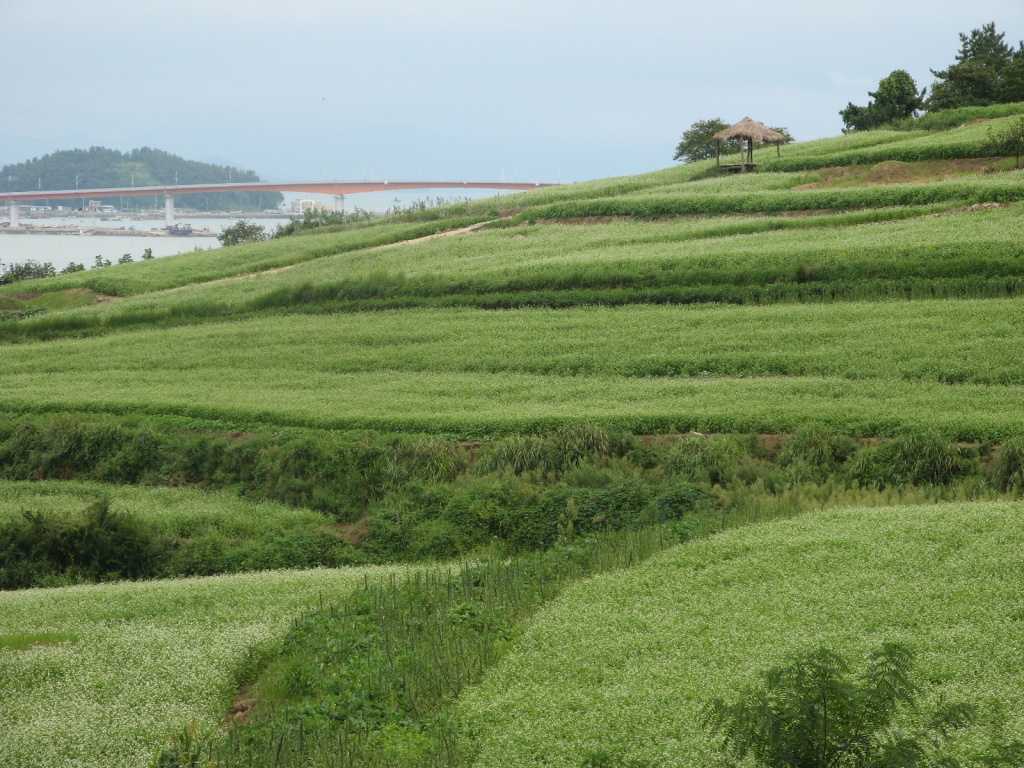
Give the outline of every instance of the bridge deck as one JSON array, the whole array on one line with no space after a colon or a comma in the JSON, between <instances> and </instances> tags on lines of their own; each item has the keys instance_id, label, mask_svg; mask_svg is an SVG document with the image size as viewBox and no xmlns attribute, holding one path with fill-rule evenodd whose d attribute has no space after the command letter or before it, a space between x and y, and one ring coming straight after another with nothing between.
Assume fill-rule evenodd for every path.
<instances>
[{"instance_id":1,"label":"bridge deck","mask_svg":"<svg viewBox=\"0 0 1024 768\"><path fill-rule=\"evenodd\" d=\"M166 186L132 187L66 190L42 190L19 192L0 192L0 201L20 201L77 198L96 198L122 196L166 195L170 196L198 193L246 191L289 191L328 195L342 195L380 191L420 189L469 189L524 190L557 185L548 182L428 181L329 181L315 182L252 182L213 184L185 184Z\"/></svg>"}]
</instances>

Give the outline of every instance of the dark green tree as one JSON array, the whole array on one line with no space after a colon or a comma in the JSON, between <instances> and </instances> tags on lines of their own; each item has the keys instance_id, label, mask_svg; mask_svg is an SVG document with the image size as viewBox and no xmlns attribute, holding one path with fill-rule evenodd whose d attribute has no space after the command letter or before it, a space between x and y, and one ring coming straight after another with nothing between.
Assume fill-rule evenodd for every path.
<instances>
[{"instance_id":1,"label":"dark green tree","mask_svg":"<svg viewBox=\"0 0 1024 768\"><path fill-rule=\"evenodd\" d=\"M224 228L223 232L217 238L223 246L228 246L261 241L268 238L268 234L264 227L258 225L254 222L240 220L235 224Z\"/></svg>"},{"instance_id":2,"label":"dark green tree","mask_svg":"<svg viewBox=\"0 0 1024 768\"><path fill-rule=\"evenodd\" d=\"M23 263L8 264L0 270L0 285L26 280L49 277L57 274L51 262L40 263L33 260L29 260Z\"/></svg>"},{"instance_id":3,"label":"dark green tree","mask_svg":"<svg viewBox=\"0 0 1024 768\"><path fill-rule=\"evenodd\" d=\"M683 132L681 139L676 148L673 160L689 163L716 157L716 144L712 137L716 133L729 127L722 119L717 117L709 120L700 120L693 123L688 130ZM738 152L738 142L725 142L729 147L730 152ZM723 145L723 153L727 150Z\"/></svg>"},{"instance_id":4,"label":"dark green tree","mask_svg":"<svg viewBox=\"0 0 1024 768\"><path fill-rule=\"evenodd\" d=\"M763 673L761 686L748 689L739 701L730 704L719 698L710 703L706 711L708 727L720 737L725 754L738 759L751 758L763 768L899 768L937 766L952 768L959 764L943 753L946 742L953 731L973 723L976 710L968 704L940 702L915 732L899 732L892 727L897 713L912 708L920 691L911 680L912 652L898 643L887 643L870 654L865 670L853 675L845 658L824 647L796 657L788 664Z\"/></svg>"},{"instance_id":5,"label":"dark green tree","mask_svg":"<svg viewBox=\"0 0 1024 768\"><path fill-rule=\"evenodd\" d=\"M1018 101L1024 100L1024 41L1015 49L1004 42L1005 34L996 31L995 23L991 22L967 34L959 33L961 45L954 64L941 71L930 70L937 79L932 86L927 108L931 111Z\"/></svg>"},{"instance_id":6,"label":"dark green tree","mask_svg":"<svg viewBox=\"0 0 1024 768\"><path fill-rule=\"evenodd\" d=\"M923 109L926 89L919 90L913 78L904 70L895 70L882 79L876 91L867 93L871 99L865 108L851 103L839 113L843 120L846 131L855 130L870 130L901 119L916 116L919 110Z\"/></svg>"}]
</instances>

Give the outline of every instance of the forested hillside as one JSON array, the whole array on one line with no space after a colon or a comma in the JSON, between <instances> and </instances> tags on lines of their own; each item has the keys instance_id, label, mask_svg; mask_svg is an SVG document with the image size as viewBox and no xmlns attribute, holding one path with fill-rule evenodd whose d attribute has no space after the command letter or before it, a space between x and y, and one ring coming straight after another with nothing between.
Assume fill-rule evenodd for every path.
<instances>
[{"instance_id":1,"label":"forested hillside","mask_svg":"<svg viewBox=\"0 0 1024 768\"><path fill-rule=\"evenodd\" d=\"M224 183L261 180L254 171L188 160L161 150L144 147L125 152L99 147L59 151L0 169L0 191L9 192L48 190L97 189L117 187L139 187L181 184ZM191 208L203 211L258 211L277 208L284 199L280 193L231 192L227 193L183 195L176 198L178 208ZM133 210L162 207L163 201L132 197L123 201L125 207ZM49 204L77 208L82 207L82 199L55 199ZM122 205L122 198L100 198L104 204Z\"/></svg>"}]
</instances>

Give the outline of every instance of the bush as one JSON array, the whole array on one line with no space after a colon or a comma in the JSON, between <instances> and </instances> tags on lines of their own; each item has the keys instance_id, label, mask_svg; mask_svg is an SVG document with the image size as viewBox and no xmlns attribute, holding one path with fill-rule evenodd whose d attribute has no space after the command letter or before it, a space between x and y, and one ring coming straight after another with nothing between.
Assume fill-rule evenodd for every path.
<instances>
[{"instance_id":1,"label":"bush","mask_svg":"<svg viewBox=\"0 0 1024 768\"><path fill-rule=\"evenodd\" d=\"M965 703L941 702L928 717L927 724L912 731L895 730L894 721L900 710L911 710L920 691L910 679L912 655L909 649L896 643L887 643L869 655L867 669L854 676L846 659L825 647L795 657L789 665L763 672L761 686L748 689L738 701L730 704L717 698L706 708L706 722L711 730L721 736L721 751L741 759L751 757L756 765L768 768L840 768L847 767L878 768L925 765L955 765L942 751L953 732L974 722L975 708Z\"/></svg>"},{"instance_id":2,"label":"bush","mask_svg":"<svg viewBox=\"0 0 1024 768\"><path fill-rule=\"evenodd\" d=\"M1002 490L1006 491L1016 488L1024 488L1024 436L1015 436L1004 441L995 454L991 467L991 474L995 485Z\"/></svg>"},{"instance_id":3,"label":"bush","mask_svg":"<svg viewBox=\"0 0 1024 768\"><path fill-rule=\"evenodd\" d=\"M740 438L729 435L707 437L696 435L683 437L670 449L664 460L665 467L671 472L680 474L695 482L706 482L712 484L724 485L731 480L739 464L751 455L750 449L742 443Z\"/></svg>"},{"instance_id":4,"label":"bush","mask_svg":"<svg viewBox=\"0 0 1024 768\"><path fill-rule=\"evenodd\" d=\"M880 488L887 485L917 485L928 486L945 485L969 473L977 465L977 454L970 449L954 445L933 430L901 436L875 447L861 450L850 463L849 470L851 478L863 484Z\"/></svg>"},{"instance_id":5,"label":"bush","mask_svg":"<svg viewBox=\"0 0 1024 768\"><path fill-rule=\"evenodd\" d=\"M16 589L52 583L53 576L69 581L95 581L148 577L157 573L166 554L165 548L154 534L126 512L112 510L109 499L101 498L87 508L82 519L72 519L35 512L23 512L21 518L0 526L0 589Z\"/></svg>"},{"instance_id":6,"label":"bush","mask_svg":"<svg viewBox=\"0 0 1024 768\"><path fill-rule=\"evenodd\" d=\"M688 482L678 482L661 492L653 501L653 505L656 512L655 517L658 522L668 522L682 519L688 515L703 509L713 503L712 496L704 487Z\"/></svg>"},{"instance_id":7,"label":"bush","mask_svg":"<svg viewBox=\"0 0 1024 768\"><path fill-rule=\"evenodd\" d=\"M514 435L495 442L482 453L477 464L477 471L483 474L508 470L516 474L534 471L550 471L561 472L576 466L588 456L611 456L613 447L627 449L631 444L620 436L613 437L605 430L590 424L569 424L548 436Z\"/></svg>"},{"instance_id":8,"label":"bush","mask_svg":"<svg viewBox=\"0 0 1024 768\"><path fill-rule=\"evenodd\" d=\"M217 238L223 246L229 246L262 241L268 239L269 235L265 228L253 222L241 220L235 224L224 228Z\"/></svg>"}]
</instances>

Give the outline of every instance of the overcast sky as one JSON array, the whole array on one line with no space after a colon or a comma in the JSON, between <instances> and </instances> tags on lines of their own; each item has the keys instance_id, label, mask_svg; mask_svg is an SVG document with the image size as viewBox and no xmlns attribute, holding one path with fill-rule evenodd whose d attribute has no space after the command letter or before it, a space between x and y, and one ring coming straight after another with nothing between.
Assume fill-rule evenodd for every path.
<instances>
[{"instance_id":1,"label":"overcast sky","mask_svg":"<svg viewBox=\"0 0 1024 768\"><path fill-rule=\"evenodd\" d=\"M839 112L849 101L865 105L868 91L894 69L906 69L921 87L932 85L930 70L952 64L962 33L992 21L1014 46L1024 35L1024 0L859 0L853 3L822 0L699 2L648 0L361 0L163 0L105 0L101 2L0 0L0 94L0 166L63 149L103 146L121 150L150 145L191 159L233 164L269 180L416 179L574 181L668 168L679 135L695 121L719 116L731 124L746 116L787 129L799 140L840 134Z\"/></svg>"}]
</instances>

